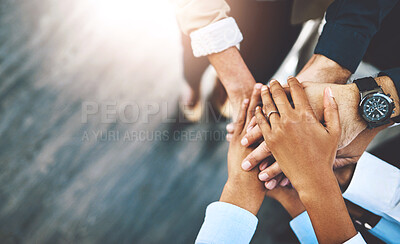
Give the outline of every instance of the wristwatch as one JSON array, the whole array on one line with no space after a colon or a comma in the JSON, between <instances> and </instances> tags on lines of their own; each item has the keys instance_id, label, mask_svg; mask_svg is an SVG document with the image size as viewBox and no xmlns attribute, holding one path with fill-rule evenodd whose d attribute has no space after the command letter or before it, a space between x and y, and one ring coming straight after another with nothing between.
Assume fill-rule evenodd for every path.
<instances>
[{"instance_id":1,"label":"wristwatch","mask_svg":"<svg viewBox=\"0 0 400 244\"><path fill-rule=\"evenodd\" d=\"M392 99L390 94L385 94L381 87L377 83L374 78L370 77L365 77L367 78L358 79L354 81L358 88L361 97L361 101L359 105L359 112L362 117L367 123L367 127L370 129L378 127L387 124L391 122L391 116L394 112L395 105Z\"/></svg>"}]
</instances>

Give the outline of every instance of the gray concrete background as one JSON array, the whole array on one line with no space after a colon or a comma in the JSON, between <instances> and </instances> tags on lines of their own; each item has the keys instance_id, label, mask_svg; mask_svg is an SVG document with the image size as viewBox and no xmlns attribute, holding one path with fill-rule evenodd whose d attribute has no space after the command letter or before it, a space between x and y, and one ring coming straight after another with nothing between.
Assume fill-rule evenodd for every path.
<instances>
[{"instance_id":1,"label":"gray concrete background","mask_svg":"<svg viewBox=\"0 0 400 244\"><path fill-rule=\"evenodd\" d=\"M228 144L223 140L226 122L217 123L204 121L200 124L174 123L168 120L179 117L176 104L182 79L181 72L181 52L178 32L171 8L163 1L108 1L75 0L71 1L37 0L1 0L0 11L0 243L193 243L203 219L205 206L218 199L226 178L226 155ZM289 230L287 213L271 200L266 200L260 213L260 225L252 243L294 243L295 239ZM120 109L125 104L137 104L140 108L127 113L132 118L139 114L139 119L133 123L124 123L118 115L116 122L107 123L100 117L105 114L104 106L111 104ZM83 119L88 104L99 107L99 112L89 116L87 122ZM214 139L206 139L206 135L200 135L200 140L189 138L188 133L214 132ZM154 132L167 133L168 137L156 138ZM142 133L142 138L133 134Z\"/></svg>"}]
</instances>

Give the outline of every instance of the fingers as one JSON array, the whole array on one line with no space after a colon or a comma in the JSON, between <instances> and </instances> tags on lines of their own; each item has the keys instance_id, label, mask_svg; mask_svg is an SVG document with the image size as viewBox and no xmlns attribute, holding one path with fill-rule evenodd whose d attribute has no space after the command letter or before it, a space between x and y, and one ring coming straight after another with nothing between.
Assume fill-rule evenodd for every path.
<instances>
[{"instance_id":1,"label":"fingers","mask_svg":"<svg viewBox=\"0 0 400 244\"><path fill-rule=\"evenodd\" d=\"M290 93L294 104L297 105L304 106L308 106L309 108L309 101L303 87L299 81L294 77L289 77L288 80L288 84L290 88Z\"/></svg>"},{"instance_id":2,"label":"fingers","mask_svg":"<svg viewBox=\"0 0 400 244\"><path fill-rule=\"evenodd\" d=\"M269 123L262 112L260 107L257 107L255 112L256 120L257 118L257 123L261 130L264 137L264 138L271 132L271 128Z\"/></svg>"},{"instance_id":3,"label":"fingers","mask_svg":"<svg viewBox=\"0 0 400 244\"><path fill-rule=\"evenodd\" d=\"M258 176L261 181L269 181L277 176L282 173L282 171L279 166L277 162L274 162L273 164L265 169L259 173L259 176Z\"/></svg>"},{"instance_id":4,"label":"fingers","mask_svg":"<svg viewBox=\"0 0 400 244\"><path fill-rule=\"evenodd\" d=\"M279 185L283 187L288 186L290 184L291 184L289 179L286 177L284 177L280 183Z\"/></svg>"},{"instance_id":5,"label":"fingers","mask_svg":"<svg viewBox=\"0 0 400 244\"><path fill-rule=\"evenodd\" d=\"M327 87L324 92L324 118L326 126L327 129L329 133L336 136L340 135L340 124L339 117L338 106L334 98L332 90L330 87Z\"/></svg>"},{"instance_id":6,"label":"fingers","mask_svg":"<svg viewBox=\"0 0 400 244\"><path fill-rule=\"evenodd\" d=\"M246 114L249 103L249 99L244 99L242 103L241 108L238 115L237 120L234 127L234 135L237 135L241 133L244 127L244 126L246 119Z\"/></svg>"},{"instance_id":7,"label":"fingers","mask_svg":"<svg viewBox=\"0 0 400 244\"><path fill-rule=\"evenodd\" d=\"M234 128L234 123L231 123L227 124L226 128L227 132L226 139L229 143L230 142L233 136L234 130L235 126Z\"/></svg>"},{"instance_id":8,"label":"fingers","mask_svg":"<svg viewBox=\"0 0 400 244\"><path fill-rule=\"evenodd\" d=\"M244 170L248 171L252 169L265 159L271 155L271 153L265 142L266 141L264 141L247 156L243 161L242 165Z\"/></svg>"},{"instance_id":9,"label":"fingers","mask_svg":"<svg viewBox=\"0 0 400 244\"><path fill-rule=\"evenodd\" d=\"M285 92L283 88L278 81L274 80L272 80L270 84L270 90L273 100L275 104L278 109L278 111L282 114L286 113L292 109Z\"/></svg>"},{"instance_id":10,"label":"fingers","mask_svg":"<svg viewBox=\"0 0 400 244\"><path fill-rule=\"evenodd\" d=\"M244 146L249 146L257 142L263 138L263 135L261 130L259 126L255 126L242 138L241 143ZM257 121L255 116L254 119L255 123L256 121L256 125L257 125Z\"/></svg>"},{"instance_id":11,"label":"fingers","mask_svg":"<svg viewBox=\"0 0 400 244\"><path fill-rule=\"evenodd\" d=\"M277 109L273 100L270 93L270 88L269 90L268 86L263 86L261 91L261 95L263 103L263 110L266 116L268 116L268 114L270 114L269 118L268 118L271 125L277 123L280 116L279 113L273 113L271 114L269 113L273 111L278 112L278 109Z\"/></svg>"},{"instance_id":12,"label":"fingers","mask_svg":"<svg viewBox=\"0 0 400 244\"><path fill-rule=\"evenodd\" d=\"M254 87L253 92L251 97L249 106L247 111L247 115L246 124L247 122L246 129L250 122L251 118L255 115L254 114L256 106L258 106L261 101L260 95L261 91L262 84L260 83L258 83L254 85Z\"/></svg>"},{"instance_id":13,"label":"fingers","mask_svg":"<svg viewBox=\"0 0 400 244\"><path fill-rule=\"evenodd\" d=\"M250 132L257 124L255 116L253 116L247 127L246 132Z\"/></svg>"},{"instance_id":14,"label":"fingers","mask_svg":"<svg viewBox=\"0 0 400 244\"><path fill-rule=\"evenodd\" d=\"M276 188L282 179L283 178L283 174L279 175L275 178L269 181L265 182L265 186L268 190L272 190Z\"/></svg>"}]
</instances>

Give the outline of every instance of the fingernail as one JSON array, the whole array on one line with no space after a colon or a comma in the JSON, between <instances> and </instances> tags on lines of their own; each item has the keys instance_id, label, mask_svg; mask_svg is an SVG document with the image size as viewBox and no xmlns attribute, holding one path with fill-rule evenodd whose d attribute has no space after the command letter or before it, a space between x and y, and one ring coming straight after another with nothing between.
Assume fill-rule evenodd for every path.
<instances>
[{"instance_id":1,"label":"fingernail","mask_svg":"<svg viewBox=\"0 0 400 244\"><path fill-rule=\"evenodd\" d=\"M282 180L280 184L280 185L284 187L285 186L289 184L289 180L290 179L286 178Z\"/></svg>"},{"instance_id":2,"label":"fingernail","mask_svg":"<svg viewBox=\"0 0 400 244\"><path fill-rule=\"evenodd\" d=\"M233 131L234 129L234 125L232 123L228 123L230 124L227 124L226 129L228 131Z\"/></svg>"},{"instance_id":3,"label":"fingernail","mask_svg":"<svg viewBox=\"0 0 400 244\"><path fill-rule=\"evenodd\" d=\"M290 76L292 75L288 76L288 79L294 78L294 76Z\"/></svg>"},{"instance_id":4,"label":"fingernail","mask_svg":"<svg viewBox=\"0 0 400 244\"><path fill-rule=\"evenodd\" d=\"M244 147L245 146L248 144L248 139L244 137L241 141L241 143Z\"/></svg>"},{"instance_id":5,"label":"fingernail","mask_svg":"<svg viewBox=\"0 0 400 244\"><path fill-rule=\"evenodd\" d=\"M244 161L241 166L243 170L250 170L251 166L250 162L248 161Z\"/></svg>"},{"instance_id":6,"label":"fingernail","mask_svg":"<svg viewBox=\"0 0 400 244\"><path fill-rule=\"evenodd\" d=\"M229 142L232 138L232 134L227 134L226 136L226 140Z\"/></svg>"},{"instance_id":7,"label":"fingernail","mask_svg":"<svg viewBox=\"0 0 400 244\"><path fill-rule=\"evenodd\" d=\"M279 81L275 80L277 79L272 79L270 82L270 84L272 84Z\"/></svg>"},{"instance_id":8,"label":"fingernail","mask_svg":"<svg viewBox=\"0 0 400 244\"><path fill-rule=\"evenodd\" d=\"M266 169L267 167L267 163L262 163L260 167L261 172L262 171Z\"/></svg>"},{"instance_id":9,"label":"fingernail","mask_svg":"<svg viewBox=\"0 0 400 244\"><path fill-rule=\"evenodd\" d=\"M268 86L264 85L263 84L261 91L265 91L268 90Z\"/></svg>"},{"instance_id":10,"label":"fingernail","mask_svg":"<svg viewBox=\"0 0 400 244\"><path fill-rule=\"evenodd\" d=\"M333 94L332 90L329 86L327 89L327 91L328 95L333 98L334 97Z\"/></svg>"},{"instance_id":11,"label":"fingernail","mask_svg":"<svg viewBox=\"0 0 400 244\"><path fill-rule=\"evenodd\" d=\"M243 100L243 103L246 104L249 102L249 98L248 100L247 98Z\"/></svg>"},{"instance_id":12,"label":"fingernail","mask_svg":"<svg viewBox=\"0 0 400 244\"><path fill-rule=\"evenodd\" d=\"M264 85L260 83L256 83L258 84L255 84L255 89L262 89L260 88Z\"/></svg>"},{"instance_id":13,"label":"fingernail","mask_svg":"<svg viewBox=\"0 0 400 244\"><path fill-rule=\"evenodd\" d=\"M276 187L277 181L274 179L270 181L266 184L266 188L270 190L272 190Z\"/></svg>"},{"instance_id":14,"label":"fingernail","mask_svg":"<svg viewBox=\"0 0 400 244\"><path fill-rule=\"evenodd\" d=\"M269 177L267 173L262 173L259 175L259 179L262 181L266 181Z\"/></svg>"},{"instance_id":15,"label":"fingernail","mask_svg":"<svg viewBox=\"0 0 400 244\"><path fill-rule=\"evenodd\" d=\"M256 109L256 111L259 111L261 109L260 106L257 106Z\"/></svg>"}]
</instances>

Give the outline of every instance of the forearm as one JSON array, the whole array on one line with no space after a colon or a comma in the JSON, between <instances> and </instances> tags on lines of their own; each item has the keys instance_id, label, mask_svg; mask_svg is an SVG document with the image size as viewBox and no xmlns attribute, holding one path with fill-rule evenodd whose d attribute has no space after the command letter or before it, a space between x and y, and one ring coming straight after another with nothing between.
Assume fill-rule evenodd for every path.
<instances>
[{"instance_id":1,"label":"forearm","mask_svg":"<svg viewBox=\"0 0 400 244\"><path fill-rule=\"evenodd\" d=\"M308 62L299 73L297 77L300 82L308 82L306 81L315 82L328 83L345 84L351 75L351 72L334 61L322 55L318 54L314 54Z\"/></svg>"},{"instance_id":2,"label":"forearm","mask_svg":"<svg viewBox=\"0 0 400 244\"><path fill-rule=\"evenodd\" d=\"M315 232L320 243L342 243L354 237L357 233L352 223L338 185L335 177L332 172L326 173L321 172L324 176L324 181L321 181L313 187L301 188L299 191L299 196L309 215L313 225Z\"/></svg>"},{"instance_id":3,"label":"forearm","mask_svg":"<svg viewBox=\"0 0 400 244\"><path fill-rule=\"evenodd\" d=\"M236 47L232 47L228 49L219 53L209 55L208 57L210 62L218 73L219 78L224 86L227 92L229 97L234 104L238 103L244 98L250 97L255 81L252 75L244 61L239 51Z\"/></svg>"}]
</instances>

